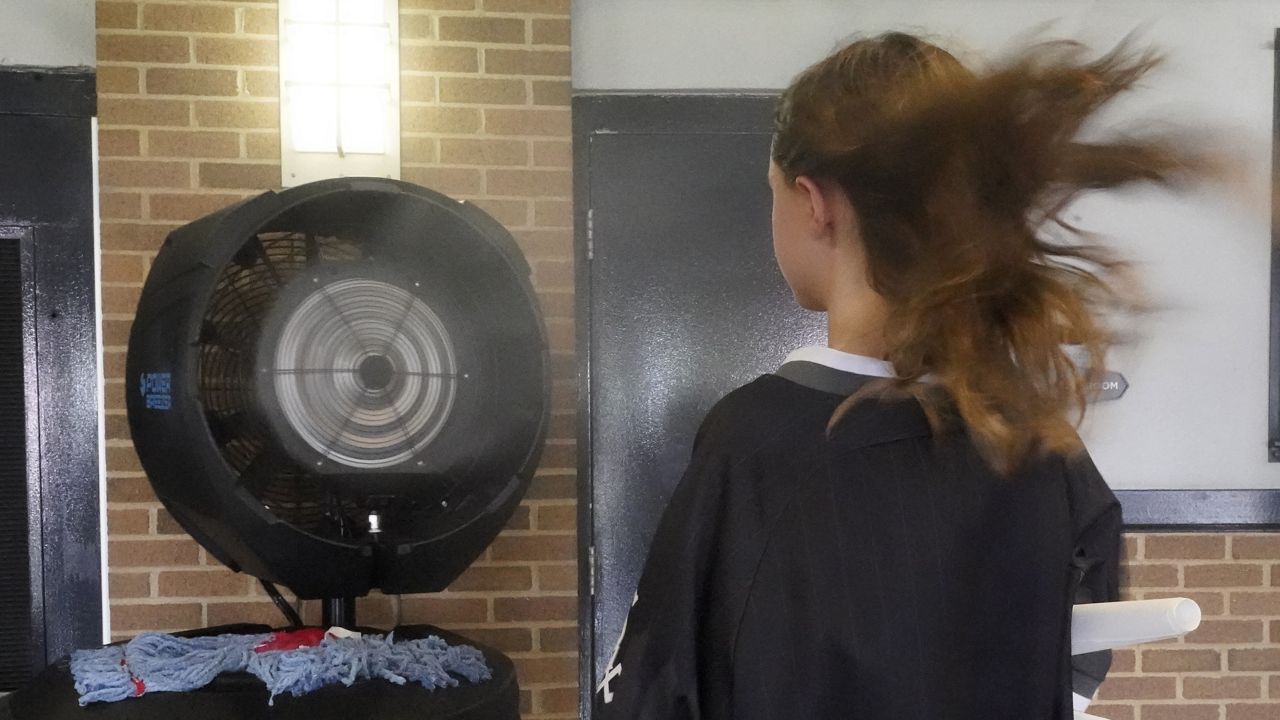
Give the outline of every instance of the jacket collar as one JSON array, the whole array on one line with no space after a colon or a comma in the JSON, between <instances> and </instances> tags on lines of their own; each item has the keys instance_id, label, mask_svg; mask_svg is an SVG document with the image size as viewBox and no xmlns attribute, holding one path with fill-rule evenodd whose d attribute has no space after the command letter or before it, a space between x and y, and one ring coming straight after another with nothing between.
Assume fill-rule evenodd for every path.
<instances>
[{"instance_id":1,"label":"jacket collar","mask_svg":"<svg viewBox=\"0 0 1280 720\"><path fill-rule=\"evenodd\" d=\"M774 374L793 382L819 391L847 397L876 378L893 376L892 365L885 361L823 347L811 346L792 351ZM836 426L833 437L842 437L841 444L851 443L855 447L865 447L913 437L931 436L931 429L922 409L915 400L902 400L867 398L860 405L857 411L851 410L844 415Z\"/></svg>"},{"instance_id":2,"label":"jacket collar","mask_svg":"<svg viewBox=\"0 0 1280 720\"><path fill-rule=\"evenodd\" d=\"M861 375L876 377L892 377L895 373L892 364L887 361L857 354L849 353L825 346L805 346L792 351L785 359L784 363L795 361L805 361Z\"/></svg>"}]
</instances>

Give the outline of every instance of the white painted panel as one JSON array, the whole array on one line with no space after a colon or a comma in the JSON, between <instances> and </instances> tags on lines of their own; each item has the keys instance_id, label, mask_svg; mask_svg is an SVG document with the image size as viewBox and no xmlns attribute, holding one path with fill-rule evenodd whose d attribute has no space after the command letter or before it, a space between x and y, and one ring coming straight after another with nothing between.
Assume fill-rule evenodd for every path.
<instances>
[{"instance_id":1,"label":"white painted panel","mask_svg":"<svg viewBox=\"0 0 1280 720\"><path fill-rule=\"evenodd\" d=\"M1143 340L1116 351L1111 363L1132 385L1123 399L1098 406L1084 428L1089 447L1113 487L1125 489L1172 488L1280 488L1280 464L1267 463L1269 275L1269 210L1273 72L1272 38L1280 20L1280 2L1163 0L1159 2L1060 0L1056 2L1001 0L936 1L814 0L593 0L573 4L573 82L576 92L776 89L849 37L897 29L926 35L973 65L1033 34L1081 39L1101 51L1134 30L1166 51L1168 62L1146 80L1142 89L1109 112L1104 123L1114 128L1148 122L1220 128L1220 137L1249 161L1238 187L1174 196L1145 191L1083 201L1074 210L1083 226L1114 236L1118 248L1137 261L1154 299L1164 309L1137 324Z\"/></svg>"},{"instance_id":2,"label":"white painted panel","mask_svg":"<svg viewBox=\"0 0 1280 720\"><path fill-rule=\"evenodd\" d=\"M95 66L95 4L87 0L0 0L0 65L81 66Z\"/></svg>"}]
</instances>

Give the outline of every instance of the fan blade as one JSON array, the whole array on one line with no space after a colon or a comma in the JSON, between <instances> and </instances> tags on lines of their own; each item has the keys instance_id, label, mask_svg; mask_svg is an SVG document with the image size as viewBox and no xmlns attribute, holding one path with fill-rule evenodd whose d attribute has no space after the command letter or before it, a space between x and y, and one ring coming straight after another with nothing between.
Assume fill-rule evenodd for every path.
<instances>
[{"instance_id":1,"label":"fan blade","mask_svg":"<svg viewBox=\"0 0 1280 720\"><path fill-rule=\"evenodd\" d=\"M306 235L304 242L305 246L305 265L312 266L318 263L320 259L319 246L315 236L310 233Z\"/></svg>"},{"instance_id":2,"label":"fan blade","mask_svg":"<svg viewBox=\"0 0 1280 720\"><path fill-rule=\"evenodd\" d=\"M247 420L246 414L242 411L236 411L222 415L212 411L206 411L205 417L212 436L217 444L224 446L242 436L242 429Z\"/></svg>"}]
</instances>

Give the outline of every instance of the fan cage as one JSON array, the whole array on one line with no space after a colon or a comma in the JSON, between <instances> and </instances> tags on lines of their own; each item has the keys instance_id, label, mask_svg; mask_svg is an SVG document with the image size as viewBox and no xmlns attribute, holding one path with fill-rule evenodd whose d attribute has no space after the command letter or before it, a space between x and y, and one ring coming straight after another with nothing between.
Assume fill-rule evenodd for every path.
<instances>
[{"instance_id":1,"label":"fan cage","mask_svg":"<svg viewBox=\"0 0 1280 720\"><path fill-rule=\"evenodd\" d=\"M322 269L350 267L371 260L373 246L362 238L305 232L261 232L250 237L223 268L211 294L199 337L199 397L211 436L242 487L277 518L311 534L338 539L358 538L368 533L370 512L378 512L384 536L393 536L398 528L408 535L444 531L461 503L485 502L484 493L444 477L413 477L408 492L383 493L367 474L353 467L348 473L321 472L304 464L286 447L261 402L262 369L257 355L272 316L293 283Z\"/></svg>"},{"instance_id":2,"label":"fan cage","mask_svg":"<svg viewBox=\"0 0 1280 720\"><path fill-rule=\"evenodd\" d=\"M414 458L440 433L452 410L461 377L455 347L443 320L414 289L423 287L419 280L377 278L383 268L360 268L353 277L304 275L272 313L270 338L261 345L258 358L259 391L269 381L274 403L288 425L319 457L314 463L366 470L392 469Z\"/></svg>"}]
</instances>

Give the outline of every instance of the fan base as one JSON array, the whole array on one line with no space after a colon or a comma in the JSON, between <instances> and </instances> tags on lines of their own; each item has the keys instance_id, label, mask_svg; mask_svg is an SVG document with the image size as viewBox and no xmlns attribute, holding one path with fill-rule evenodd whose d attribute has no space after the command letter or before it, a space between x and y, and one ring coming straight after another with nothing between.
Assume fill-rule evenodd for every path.
<instances>
[{"instance_id":1,"label":"fan base","mask_svg":"<svg viewBox=\"0 0 1280 720\"><path fill-rule=\"evenodd\" d=\"M467 644L480 649L493 672L492 680L474 685L463 680L457 688L430 691L416 684L398 686L382 680L366 680L349 687L338 685L325 687L303 696L277 696L274 706L268 706L266 686L249 673L224 673L208 686L191 692L155 693L113 703L99 703L80 708L66 657L59 660L35 678L28 686L7 697L8 704L0 703L0 720L70 720L91 717L101 720L168 720L175 717L187 720L365 720L372 717L381 720L520 720L518 683L512 660L496 650L427 624L396 627L395 636L399 639L414 639L436 634L452 645ZM262 625L238 624L179 633L188 637L232 633L244 634L272 632L272 628ZM362 632L383 633L378 629L359 628Z\"/></svg>"}]
</instances>

